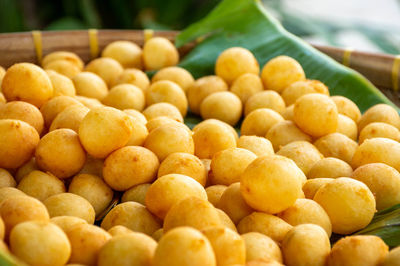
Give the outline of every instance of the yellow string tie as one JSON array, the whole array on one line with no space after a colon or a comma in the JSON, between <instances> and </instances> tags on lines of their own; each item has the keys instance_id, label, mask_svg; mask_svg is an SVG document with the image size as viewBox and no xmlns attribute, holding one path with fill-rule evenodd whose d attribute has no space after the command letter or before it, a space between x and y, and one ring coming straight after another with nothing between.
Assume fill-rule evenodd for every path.
<instances>
[{"instance_id":1,"label":"yellow string tie","mask_svg":"<svg viewBox=\"0 0 400 266\"><path fill-rule=\"evenodd\" d=\"M344 51L343 55L342 64L348 67L350 66L351 53L355 50L352 48L346 48Z\"/></svg>"},{"instance_id":2,"label":"yellow string tie","mask_svg":"<svg viewBox=\"0 0 400 266\"><path fill-rule=\"evenodd\" d=\"M97 58L99 54L98 34L98 33L97 29L90 29L88 30L89 42L91 59Z\"/></svg>"},{"instance_id":3,"label":"yellow string tie","mask_svg":"<svg viewBox=\"0 0 400 266\"><path fill-rule=\"evenodd\" d=\"M397 92L399 88L399 78L400 60L400 55L396 55L393 62L392 71L392 82L393 90Z\"/></svg>"},{"instance_id":4,"label":"yellow string tie","mask_svg":"<svg viewBox=\"0 0 400 266\"><path fill-rule=\"evenodd\" d=\"M37 58L38 63L41 64L42 60L43 53L42 46L42 39L41 32L39 31L32 31L32 36L34 45Z\"/></svg>"},{"instance_id":5,"label":"yellow string tie","mask_svg":"<svg viewBox=\"0 0 400 266\"><path fill-rule=\"evenodd\" d=\"M144 35L144 42L146 42L150 39L153 38L154 32L154 30L150 29L146 29L143 31Z\"/></svg>"}]
</instances>

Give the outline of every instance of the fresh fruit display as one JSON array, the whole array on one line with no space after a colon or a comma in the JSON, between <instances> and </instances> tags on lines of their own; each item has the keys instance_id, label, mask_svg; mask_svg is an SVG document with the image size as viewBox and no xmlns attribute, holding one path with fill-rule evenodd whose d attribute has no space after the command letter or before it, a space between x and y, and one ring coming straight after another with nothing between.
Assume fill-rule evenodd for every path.
<instances>
[{"instance_id":1,"label":"fresh fruit display","mask_svg":"<svg viewBox=\"0 0 400 266\"><path fill-rule=\"evenodd\" d=\"M181 61L178 49L165 37L152 37L141 46L129 41L115 41L105 47L100 57L86 63L72 51L57 51L45 55L40 66L30 63L16 63L4 71L1 83L0 124L0 265L139 265L143 266L312 265L398 265L400 256L399 212L400 208L400 118L397 108L361 76L318 54L311 54L316 65L327 59L327 67L337 71L328 80L312 71L306 58L297 59L294 52L302 43L293 37L286 39L293 52L261 55L259 50L229 41L217 52L212 62L206 57L193 64L196 53L200 56L215 40L206 39ZM216 20L215 15L227 6L226 0L203 21L190 27L177 38L178 46L198 33L192 33L202 23ZM354 86L355 90L338 96L344 87ZM243 1L251 8L259 8L257 3ZM366 100L355 93L371 93ZM343 83L335 84L332 77L341 78Z\"/></svg>"}]
</instances>

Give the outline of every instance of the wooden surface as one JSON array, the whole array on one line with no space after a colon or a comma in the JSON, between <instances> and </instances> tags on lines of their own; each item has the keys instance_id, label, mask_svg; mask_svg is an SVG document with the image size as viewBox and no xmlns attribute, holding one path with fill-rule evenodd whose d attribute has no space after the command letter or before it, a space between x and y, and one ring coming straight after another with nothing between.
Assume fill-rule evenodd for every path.
<instances>
[{"instance_id":1,"label":"wooden surface","mask_svg":"<svg viewBox=\"0 0 400 266\"><path fill-rule=\"evenodd\" d=\"M353 51L350 56L350 67L360 72L383 91L391 99L398 101L398 97L397 92L392 92L392 69L395 56L390 55ZM75 31L50 31L42 32L42 43L43 55L56 51L63 50L75 52L86 62L90 60L89 39L88 31L80 30ZM22 33L10 33L0 34L0 65L4 67L8 67L14 63L19 62L30 62L37 63L37 58L31 32L26 32ZM137 30L98 30L98 40L100 52L108 43L118 40L127 40L135 42L139 45L143 45L144 37L143 31ZM340 48L314 45L314 47L342 63L345 50ZM178 32L170 31L156 31L153 36L163 36L173 41ZM194 42L181 48L180 51L181 55L186 54L194 46Z\"/></svg>"}]
</instances>

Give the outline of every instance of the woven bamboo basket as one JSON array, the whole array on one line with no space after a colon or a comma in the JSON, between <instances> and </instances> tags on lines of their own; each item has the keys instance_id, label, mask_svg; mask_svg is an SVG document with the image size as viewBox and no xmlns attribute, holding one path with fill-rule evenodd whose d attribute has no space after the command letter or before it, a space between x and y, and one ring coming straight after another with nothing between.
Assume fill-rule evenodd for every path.
<instances>
[{"instance_id":1,"label":"woven bamboo basket","mask_svg":"<svg viewBox=\"0 0 400 266\"><path fill-rule=\"evenodd\" d=\"M116 30L78 30L74 31L58 31L36 32L10 33L0 34L0 66L7 67L17 62L26 62L39 63L42 57L50 52L62 50L75 52L86 62L98 56L104 47L111 42L118 40L128 40L142 46L146 38L150 36L161 36L173 41L179 32L173 31L166 31ZM371 81L375 85L391 100L400 107L400 99L398 91L400 82L399 72L400 68L400 57L385 54L371 53L318 45L312 45L316 48L341 63L358 71ZM182 57L191 50L195 45L195 43L191 43L178 49Z\"/></svg>"}]
</instances>

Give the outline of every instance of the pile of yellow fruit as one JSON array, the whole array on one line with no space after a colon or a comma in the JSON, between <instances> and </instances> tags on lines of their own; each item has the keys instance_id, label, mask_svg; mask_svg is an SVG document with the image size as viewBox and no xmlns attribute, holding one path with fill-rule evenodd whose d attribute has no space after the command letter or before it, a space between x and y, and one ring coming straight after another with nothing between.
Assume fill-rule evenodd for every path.
<instances>
[{"instance_id":1,"label":"pile of yellow fruit","mask_svg":"<svg viewBox=\"0 0 400 266\"><path fill-rule=\"evenodd\" d=\"M320 81L307 79L301 65L289 56L277 56L260 68L253 54L245 48L233 47L222 52L215 63L215 75L195 79L187 70L178 67L179 53L172 43L165 38L153 37L141 47L128 41L113 42L104 49L101 57L85 65L75 53L61 51L49 54L42 60L42 68L31 63L19 63L0 71L1 92L0 97L0 250L11 253L22 262L32 265L128 265L181 266L248 265L400 265L400 247L389 252L387 245L377 236L351 236L342 238L331 247L329 239L332 233L351 234L367 226L377 211L400 203L400 116L393 107L383 104L375 105L363 114L351 100L341 96L330 96L328 88ZM201 115L204 120L192 129L183 123L189 107L192 113ZM233 128L242 117L241 136ZM107 213L110 205L122 193L121 201ZM151 81L143 70L157 70ZM96 217L103 218L100 226L94 225Z\"/></svg>"}]
</instances>

